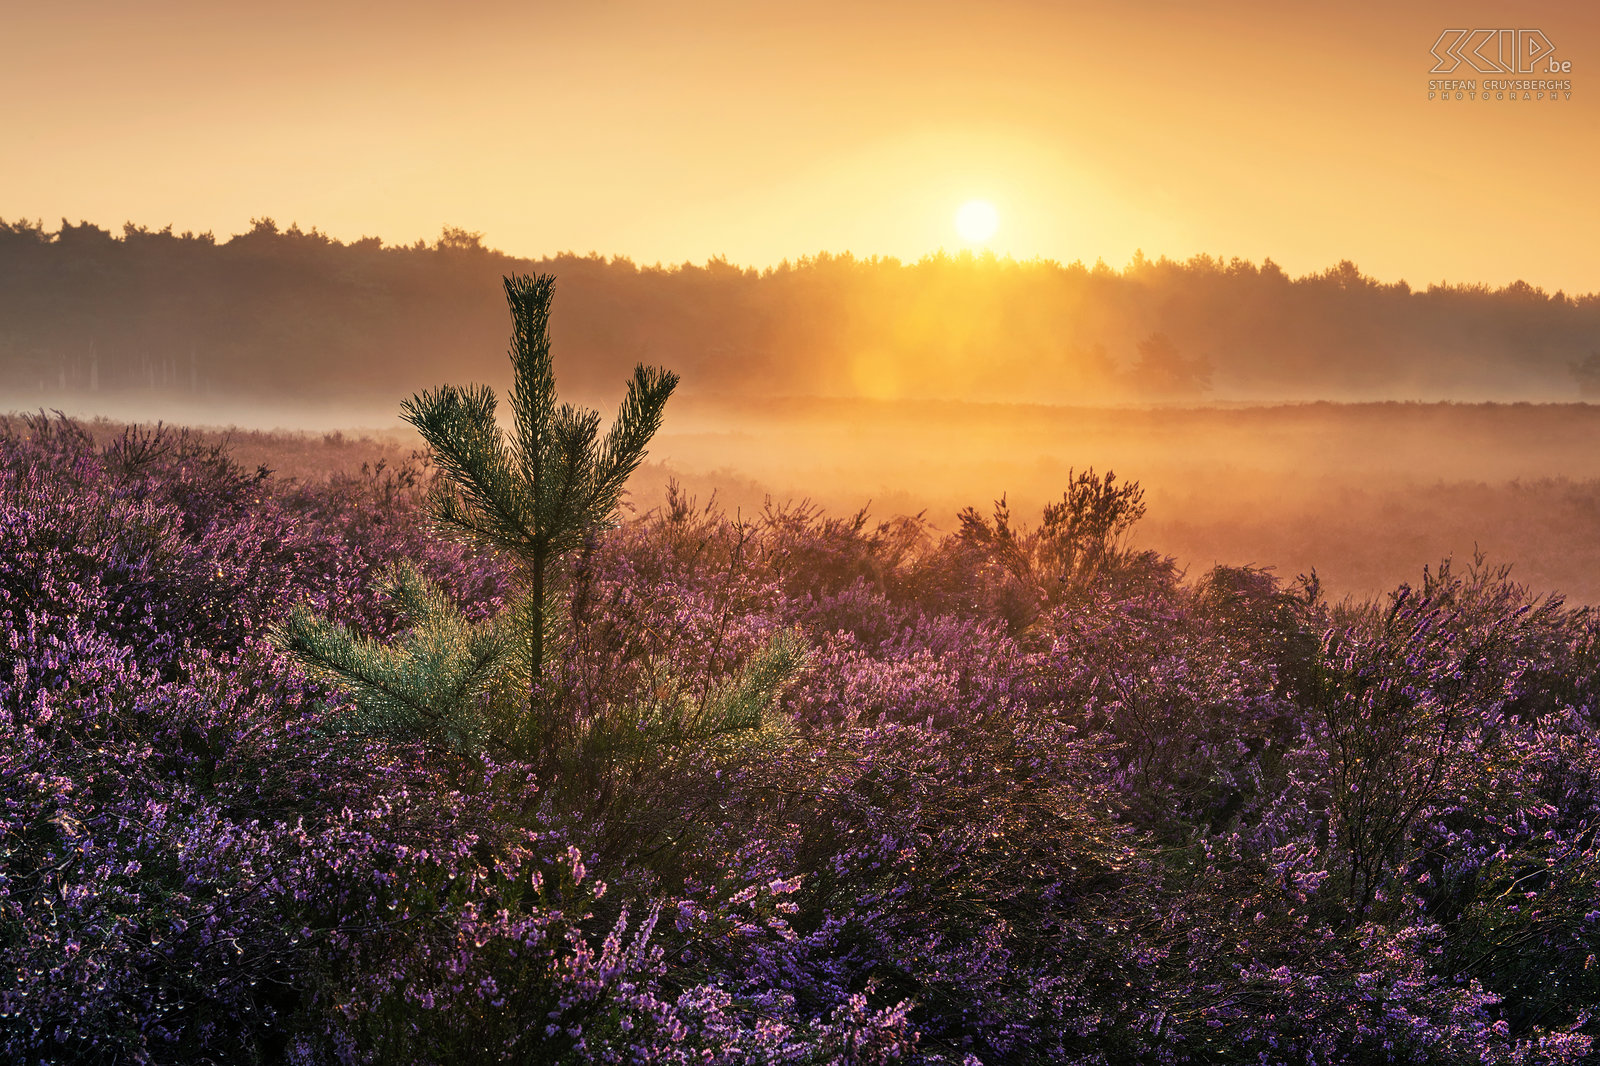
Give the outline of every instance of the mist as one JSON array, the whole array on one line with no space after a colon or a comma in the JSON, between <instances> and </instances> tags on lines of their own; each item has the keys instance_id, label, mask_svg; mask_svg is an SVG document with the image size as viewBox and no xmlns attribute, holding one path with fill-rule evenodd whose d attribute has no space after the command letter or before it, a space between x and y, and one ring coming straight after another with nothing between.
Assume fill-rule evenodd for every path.
<instances>
[{"instance_id":1,"label":"mist","mask_svg":"<svg viewBox=\"0 0 1600 1066\"><path fill-rule=\"evenodd\" d=\"M1111 471L1144 487L1150 505L1132 543L1168 556L1196 576L1219 564L1269 569L1285 581L1314 571L1330 595L1364 600L1420 578L1447 557L1462 563L1480 553L1538 594L1559 592L1574 602L1600 603L1600 408L1585 404L1342 404L1120 409L917 401L729 400L689 396L675 399L647 462L632 481L629 505L636 514L661 506L669 483L732 514L757 515L767 508L808 502L840 516L864 510L870 520L920 514L933 534L953 532L958 512L970 506L986 513L1001 495L1022 522L1036 524L1044 505L1059 499L1074 470ZM241 466L267 466L279 478L314 482L384 463L395 470L422 446L410 427L374 408L310 410L239 405L190 409L157 404L140 417L203 427L209 439L226 439ZM106 419L97 432L110 438L121 425Z\"/></svg>"}]
</instances>

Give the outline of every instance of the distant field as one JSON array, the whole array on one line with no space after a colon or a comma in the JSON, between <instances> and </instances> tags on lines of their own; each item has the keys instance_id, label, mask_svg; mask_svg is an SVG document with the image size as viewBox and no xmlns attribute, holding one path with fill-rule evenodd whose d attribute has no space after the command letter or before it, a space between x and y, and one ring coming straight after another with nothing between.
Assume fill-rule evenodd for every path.
<instances>
[{"instance_id":1,"label":"distant field","mask_svg":"<svg viewBox=\"0 0 1600 1066\"><path fill-rule=\"evenodd\" d=\"M1148 511L1136 538L1198 571L1218 562L1272 566L1288 578L1315 567L1331 592L1366 596L1418 578L1424 565L1482 550L1535 590L1561 590L1574 600L1600 603L1600 408L1589 405L1322 404L1194 409L1104 409L961 404L779 401L726 406L689 401L673 412L654 453L679 470L720 485L728 502L750 507L764 490L780 498L808 495L831 509L857 508L871 499L875 514L927 511L934 524L949 529L956 511L1007 494L1015 514L1034 514L1065 487L1069 467L1110 469L1147 487Z\"/></svg>"},{"instance_id":2,"label":"distant field","mask_svg":"<svg viewBox=\"0 0 1600 1066\"><path fill-rule=\"evenodd\" d=\"M652 507L670 476L704 498L714 490L729 509L756 510L764 501L808 498L835 512L869 506L876 516L924 512L936 528L948 530L963 506L985 508L1005 492L1016 515L1033 516L1066 485L1069 468L1110 469L1147 487L1148 513L1135 538L1199 573L1216 562L1270 566L1286 577L1315 568L1333 594L1369 596L1418 578L1424 566L1482 551L1536 591L1560 591L1576 602L1600 603L1600 407L1585 405L1323 404L1194 408L1082 408L948 403L803 400L730 401L685 396L675 400L635 486L635 504ZM267 464L284 477L317 477L387 457L392 465L420 443L395 416L363 411L326 416L357 419L364 428L289 433L235 428L230 433L236 456L245 465ZM263 428L276 424L282 413L252 423Z\"/></svg>"}]
</instances>

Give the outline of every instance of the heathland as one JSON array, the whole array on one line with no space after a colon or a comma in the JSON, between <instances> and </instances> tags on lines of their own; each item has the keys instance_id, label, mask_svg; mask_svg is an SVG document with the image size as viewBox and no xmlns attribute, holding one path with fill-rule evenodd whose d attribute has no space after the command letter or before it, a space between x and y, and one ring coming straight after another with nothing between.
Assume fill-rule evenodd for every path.
<instances>
[{"instance_id":1,"label":"heathland","mask_svg":"<svg viewBox=\"0 0 1600 1066\"><path fill-rule=\"evenodd\" d=\"M550 324L546 283L510 283L514 340L474 318L507 260L456 230L435 246L346 245L265 223L235 240L12 223L4 235L5 309L8 404L260 426L291 410L318 432L197 431L29 414L0 425L0 1055L17 1062L557 1063L1579 1063L1599 1036L1600 617L1594 613L1599 424L1587 403L1552 402L1591 383L1580 341L1596 301L1517 290L1400 290L1344 269L1296 282L1251 265L1137 263L1126 271L945 259L914 265L823 259L762 274L568 259ZM1022 299L949 336L941 310L983 278L1127 302L1161 278L1176 285L1127 321L1135 357L1092 351L1076 384L1041 352L988 345L1093 316L1027 319ZM1180 326L1197 277L1220 323L1236 283L1294 295L1302 335L1301 374L1275 379L1267 347L1206 349ZM847 312L872 278L944 296L895 320L912 332L878 350L836 343L878 327ZM615 424L556 402L555 389L610 398L638 360L668 364L686 379L639 368ZM718 350L723 321L759 322L773 292L791 301L763 349ZM1350 311L1390 308L1392 333L1429 344L1355 352ZM413 437L393 420L408 390L474 378L515 388L499 422L489 388L442 388L407 402ZM1410 380L1390 364L1447 376L1415 404L1382 401ZM1545 340L1518 355L1490 323Z\"/></svg>"}]
</instances>

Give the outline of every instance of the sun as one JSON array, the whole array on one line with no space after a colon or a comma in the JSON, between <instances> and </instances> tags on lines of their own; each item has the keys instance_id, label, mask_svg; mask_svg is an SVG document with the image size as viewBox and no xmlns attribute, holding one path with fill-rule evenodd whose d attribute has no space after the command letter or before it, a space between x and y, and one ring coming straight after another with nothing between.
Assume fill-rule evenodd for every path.
<instances>
[{"instance_id":1,"label":"sun","mask_svg":"<svg viewBox=\"0 0 1600 1066\"><path fill-rule=\"evenodd\" d=\"M955 214L955 226L961 237L969 243L980 244L987 241L996 233L999 223L999 215L993 204L985 200L974 199L962 204Z\"/></svg>"}]
</instances>

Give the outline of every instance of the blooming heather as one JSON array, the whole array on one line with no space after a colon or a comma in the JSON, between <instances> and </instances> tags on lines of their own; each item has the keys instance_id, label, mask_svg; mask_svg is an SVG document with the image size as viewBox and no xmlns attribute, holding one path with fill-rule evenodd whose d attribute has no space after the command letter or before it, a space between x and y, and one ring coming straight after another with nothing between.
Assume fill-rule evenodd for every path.
<instances>
[{"instance_id":1,"label":"blooming heather","mask_svg":"<svg viewBox=\"0 0 1600 1066\"><path fill-rule=\"evenodd\" d=\"M164 429L96 441L82 425L40 416L4 426L0 449L0 1059L32 1063L1345 1063L1574 1063L1590 1056L1600 1001L1600 748L1595 737L1600 653L1594 614L1533 596L1493 567L1442 568L1375 604L1328 606L1312 585L1227 567L1186 580L1163 558L1108 542L1071 568L1013 519L1010 541L980 520L947 537L922 524L781 507L741 521L672 493L660 509L587 539L551 576L563 620L545 695L560 718L565 755L553 763L353 729L350 700L303 674L263 637L299 603L374 639L402 635L411 621L382 591L385 567L406 559L470 621L495 618L512 599L511 562L429 532L420 477L402 487L352 475L301 485L235 466L226 451ZM648 750L618 739L623 727L651 734Z\"/></svg>"}]
</instances>

